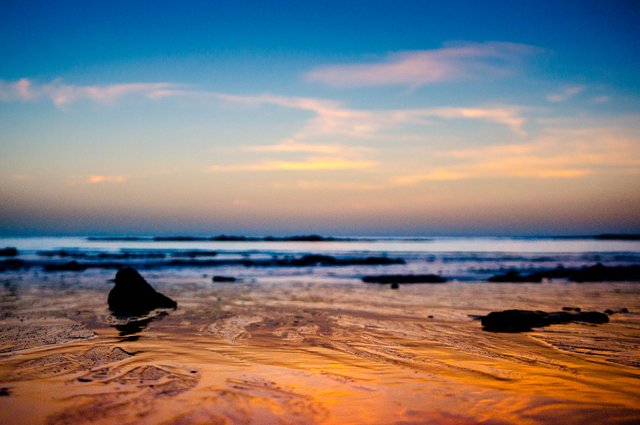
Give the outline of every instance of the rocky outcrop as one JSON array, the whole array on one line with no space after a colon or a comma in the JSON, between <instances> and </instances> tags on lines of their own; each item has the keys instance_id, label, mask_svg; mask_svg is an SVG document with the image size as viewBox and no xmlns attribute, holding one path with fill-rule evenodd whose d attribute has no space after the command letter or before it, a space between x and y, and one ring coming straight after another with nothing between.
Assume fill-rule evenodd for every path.
<instances>
[{"instance_id":1,"label":"rocky outcrop","mask_svg":"<svg viewBox=\"0 0 640 425\"><path fill-rule=\"evenodd\" d=\"M575 322L583 322L596 324L609 323L609 318L605 313L595 312L570 312L566 311L552 312L521 310L504 310L506 311L494 312L480 318L484 330L496 332L520 332L529 331L533 328Z\"/></svg>"},{"instance_id":2,"label":"rocky outcrop","mask_svg":"<svg viewBox=\"0 0 640 425\"><path fill-rule=\"evenodd\" d=\"M118 271L116 275L114 288L110 292L108 298L108 303L109 307L114 314L122 316L133 316L145 314L156 308L177 308L177 303L168 297L158 292L133 268L123 268Z\"/></svg>"}]
</instances>

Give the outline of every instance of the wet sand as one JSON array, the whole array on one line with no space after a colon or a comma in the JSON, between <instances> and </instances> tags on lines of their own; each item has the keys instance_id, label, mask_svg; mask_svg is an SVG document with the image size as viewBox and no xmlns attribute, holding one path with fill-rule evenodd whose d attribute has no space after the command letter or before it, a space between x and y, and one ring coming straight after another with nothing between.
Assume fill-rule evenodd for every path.
<instances>
[{"instance_id":1,"label":"wet sand","mask_svg":"<svg viewBox=\"0 0 640 425\"><path fill-rule=\"evenodd\" d=\"M640 423L640 285L636 283L569 284L565 283L523 284L454 283L438 285L403 285L396 291L385 285L350 284L308 280L304 276L255 282L211 283L210 278L195 279L165 272L144 275L154 287L179 302L177 311L155 312L138 323L125 323L114 318L105 307L109 287L106 274L50 274L46 281L36 274L6 275L0 282L0 388L0 423L7 424L354 424L490 424L591 423L614 424ZM629 308L630 313L611 315L611 322L600 326L580 323L557 325L524 333L493 333L483 331L479 322L469 317L512 308L558 311L565 305L594 310Z\"/></svg>"}]
</instances>

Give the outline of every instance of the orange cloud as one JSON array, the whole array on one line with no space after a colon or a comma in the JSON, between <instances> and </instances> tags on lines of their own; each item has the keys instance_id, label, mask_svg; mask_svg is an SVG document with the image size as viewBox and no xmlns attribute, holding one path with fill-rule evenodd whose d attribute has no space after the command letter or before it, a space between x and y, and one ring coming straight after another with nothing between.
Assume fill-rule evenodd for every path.
<instances>
[{"instance_id":1,"label":"orange cloud","mask_svg":"<svg viewBox=\"0 0 640 425\"><path fill-rule=\"evenodd\" d=\"M322 157L317 158L310 158L299 161L268 161L250 164L234 165L213 165L209 167L209 172L231 172L254 171L316 171L357 169L370 168L377 165L376 161L354 160L340 158Z\"/></svg>"},{"instance_id":2,"label":"orange cloud","mask_svg":"<svg viewBox=\"0 0 640 425\"><path fill-rule=\"evenodd\" d=\"M602 128L587 128L583 129L550 129L542 136L528 143L520 144L498 145L440 152L437 156L443 160L452 160L456 162L445 166L438 166L423 172L396 177L392 182L397 185L412 185L427 181L488 178L575 178L597 174L640 174L640 158L636 155L640 148L640 139L621 132L616 129Z\"/></svg>"},{"instance_id":3,"label":"orange cloud","mask_svg":"<svg viewBox=\"0 0 640 425\"><path fill-rule=\"evenodd\" d=\"M125 182L126 178L120 175L92 175L86 178L86 183L92 184L113 183L121 183Z\"/></svg>"}]
</instances>

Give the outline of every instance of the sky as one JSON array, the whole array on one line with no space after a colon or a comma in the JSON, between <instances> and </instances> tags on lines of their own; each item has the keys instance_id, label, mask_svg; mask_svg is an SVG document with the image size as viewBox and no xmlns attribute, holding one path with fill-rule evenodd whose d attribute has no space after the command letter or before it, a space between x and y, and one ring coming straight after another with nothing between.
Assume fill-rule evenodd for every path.
<instances>
[{"instance_id":1,"label":"sky","mask_svg":"<svg viewBox=\"0 0 640 425\"><path fill-rule=\"evenodd\" d=\"M2 0L0 10L0 235L59 235L294 234L422 236L437 235L571 235L609 232L640 233L640 23L640 8L635 1L313 1L49 2Z\"/></svg>"}]
</instances>

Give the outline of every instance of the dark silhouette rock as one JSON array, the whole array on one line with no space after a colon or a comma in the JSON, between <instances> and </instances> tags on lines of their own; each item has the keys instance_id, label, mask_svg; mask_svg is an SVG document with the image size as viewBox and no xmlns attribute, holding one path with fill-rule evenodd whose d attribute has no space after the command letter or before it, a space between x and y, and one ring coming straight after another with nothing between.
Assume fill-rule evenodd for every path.
<instances>
[{"instance_id":1,"label":"dark silhouette rock","mask_svg":"<svg viewBox=\"0 0 640 425\"><path fill-rule=\"evenodd\" d=\"M398 284L402 283L405 284L430 283L444 283L448 280L440 276L432 274L426 274L424 275L372 275L363 277L362 281L366 283L391 284L395 283Z\"/></svg>"},{"instance_id":2,"label":"dark silhouette rock","mask_svg":"<svg viewBox=\"0 0 640 425\"><path fill-rule=\"evenodd\" d=\"M8 260L4 260L0 261L0 271L7 270L14 270L23 268L27 267L27 263L23 260L17 259L6 259Z\"/></svg>"},{"instance_id":3,"label":"dark silhouette rock","mask_svg":"<svg viewBox=\"0 0 640 425\"><path fill-rule=\"evenodd\" d=\"M178 303L158 292L133 268L123 268L118 271L116 275L114 288L110 292L108 298L108 303L109 307L115 314L123 316L134 316L147 313L156 308L176 308Z\"/></svg>"},{"instance_id":4,"label":"dark silhouette rock","mask_svg":"<svg viewBox=\"0 0 640 425\"><path fill-rule=\"evenodd\" d=\"M228 282L235 282L238 280L234 277L226 276L215 275L217 276L213 276L212 281L215 282L221 283Z\"/></svg>"},{"instance_id":5,"label":"dark silhouette rock","mask_svg":"<svg viewBox=\"0 0 640 425\"><path fill-rule=\"evenodd\" d=\"M57 271L69 271L80 272L86 270L87 266L79 263L74 260L65 263L49 264L43 266L43 270L48 272Z\"/></svg>"},{"instance_id":6,"label":"dark silhouette rock","mask_svg":"<svg viewBox=\"0 0 640 425\"><path fill-rule=\"evenodd\" d=\"M500 274L492 276L488 279L489 282L498 283L540 283L542 280L542 276L536 274L522 275L517 271L511 270L503 274Z\"/></svg>"},{"instance_id":7,"label":"dark silhouette rock","mask_svg":"<svg viewBox=\"0 0 640 425\"><path fill-rule=\"evenodd\" d=\"M598 324L606 323L610 320L606 314L598 312L570 312L564 311L556 312L552 312L521 310L507 310L499 312L493 312L481 318L481 322L485 330L496 332L519 332L530 331L532 328L549 326L555 324L561 324L575 322L582 322Z\"/></svg>"},{"instance_id":8,"label":"dark silhouette rock","mask_svg":"<svg viewBox=\"0 0 640 425\"><path fill-rule=\"evenodd\" d=\"M393 284L392 282L390 286L391 288L392 289L399 289L399 284L395 282Z\"/></svg>"},{"instance_id":9,"label":"dark silhouette rock","mask_svg":"<svg viewBox=\"0 0 640 425\"><path fill-rule=\"evenodd\" d=\"M14 247L5 247L7 248L0 249L0 256L17 256L18 254L18 250Z\"/></svg>"},{"instance_id":10,"label":"dark silhouette rock","mask_svg":"<svg viewBox=\"0 0 640 425\"><path fill-rule=\"evenodd\" d=\"M190 251L178 251L171 253L172 257L183 258L187 258L208 257L213 257L218 255L217 251L194 250Z\"/></svg>"},{"instance_id":11,"label":"dark silhouette rock","mask_svg":"<svg viewBox=\"0 0 640 425\"><path fill-rule=\"evenodd\" d=\"M636 281L640 280L640 266L635 265L631 266L606 266L599 263L592 266L578 269L571 269L568 277L570 281L579 282L591 282L614 281Z\"/></svg>"},{"instance_id":12,"label":"dark silhouette rock","mask_svg":"<svg viewBox=\"0 0 640 425\"><path fill-rule=\"evenodd\" d=\"M523 282L540 282L544 279L565 279L574 282L592 282L615 281L640 281L640 265L622 266L606 266L599 263L592 266L588 266L579 268L567 268L560 266L553 269L542 270L526 275L514 270L509 271L506 273L493 276L488 279L489 282L510 282L514 283Z\"/></svg>"},{"instance_id":13,"label":"dark silhouette rock","mask_svg":"<svg viewBox=\"0 0 640 425\"><path fill-rule=\"evenodd\" d=\"M11 395L11 391L9 387L1 387L0 390L0 396L7 396Z\"/></svg>"}]
</instances>

